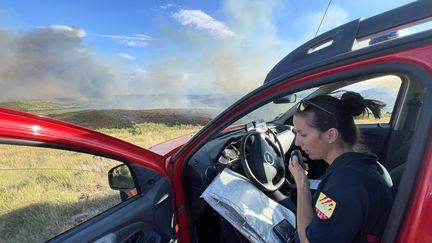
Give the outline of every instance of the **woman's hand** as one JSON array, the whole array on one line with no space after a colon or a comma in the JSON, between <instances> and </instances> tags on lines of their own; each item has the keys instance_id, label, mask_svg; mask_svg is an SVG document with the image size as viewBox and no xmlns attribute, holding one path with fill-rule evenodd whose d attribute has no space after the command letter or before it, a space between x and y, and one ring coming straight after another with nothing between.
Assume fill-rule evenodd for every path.
<instances>
[{"instance_id":1,"label":"woman's hand","mask_svg":"<svg viewBox=\"0 0 432 243\"><path fill-rule=\"evenodd\" d=\"M313 217L314 211L312 205L312 196L309 187L309 181L307 176L307 170L302 168L298 161L298 157L295 155L290 158L288 167L293 177L297 187L297 228L300 240L300 242L305 243L309 242L306 235L306 230L307 226L311 223ZM305 165L306 169L308 169L307 163Z\"/></svg>"},{"instance_id":2,"label":"woman's hand","mask_svg":"<svg viewBox=\"0 0 432 243\"><path fill-rule=\"evenodd\" d=\"M303 169L299 163L298 161L298 157L295 155L291 157L289 161L288 168L292 175L296 184L296 185L305 184L303 183L309 184L307 176L307 170ZM309 167L307 166L309 165L305 164L306 169Z\"/></svg>"}]
</instances>

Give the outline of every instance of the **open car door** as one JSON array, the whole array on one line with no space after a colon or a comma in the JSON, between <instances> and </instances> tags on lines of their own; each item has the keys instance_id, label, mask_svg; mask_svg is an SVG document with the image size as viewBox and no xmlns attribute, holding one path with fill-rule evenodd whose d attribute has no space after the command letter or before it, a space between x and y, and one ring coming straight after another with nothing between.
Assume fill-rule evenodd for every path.
<instances>
[{"instance_id":1,"label":"open car door","mask_svg":"<svg viewBox=\"0 0 432 243\"><path fill-rule=\"evenodd\" d=\"M16 194L11 199L7 209L0 214L3 230L1 240L68 242L166 242L176 239L173 223L172 190L164 166L165 158L153 152L98 132L52 119L12 110L0 108L0 147L3 154L0 162L2 178L12 178L18 174L23 173L17 180L22 180L20 184L15 184L17 179L6 179L5 191ZM112 167L126 169L130 184L119 191L111 190L108 184L108 172L115 173ZM21 192L24 198L31 194L35 194L34 199L17 201ZM21 157L26 160L18 168L10 168ZM54 162L49 162L51 154L54 154ZM121 189L117 184L117 189Z\"/></svg>"}]
</instances>

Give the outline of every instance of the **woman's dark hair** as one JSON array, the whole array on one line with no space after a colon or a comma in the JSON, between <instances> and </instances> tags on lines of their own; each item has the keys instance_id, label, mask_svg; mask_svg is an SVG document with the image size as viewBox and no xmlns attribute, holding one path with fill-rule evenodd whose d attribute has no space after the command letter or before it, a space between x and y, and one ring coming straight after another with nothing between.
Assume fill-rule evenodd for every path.
<instances>
[{"instance_id":1,"label":"woman's dark hair","mask_svg":"<svg viewBox=\"0 0 432 243\"><path fill-rule=\"evenodd\" d=\"M322 132L324 132L331 128L337 128L341 136L342 140L352 147L359 141L359 133L354 121L354 117L367 114L368 116L372 113L375 118L381 118L381 110L385 105L385 103L374 99L364 99L359 93L347 91L339 99L330 95L321 95L305 101L301 101L299 108L303 102L309 105L301 107L304 109L297 109L295 115L303 115L311 112L313 115L309 125L316 128Z\"/></svg>"}]
</instances>

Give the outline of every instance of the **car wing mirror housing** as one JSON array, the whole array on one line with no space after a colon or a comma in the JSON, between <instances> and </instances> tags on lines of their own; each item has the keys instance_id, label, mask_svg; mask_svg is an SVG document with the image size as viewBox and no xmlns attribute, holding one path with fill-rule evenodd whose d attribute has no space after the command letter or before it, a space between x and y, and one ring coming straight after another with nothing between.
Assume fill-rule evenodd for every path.
<instances>
[{"instance_id":1,"label":"car wing mirror housing","mask_svg":"<svg viewBox=\"0 0 432 243\"><path fill-rule=\"evenodd\" d=\"M115 190L122 190L133 189L136 187L135 186L132 175L131 175L129 167L126 164L122 164L117 166L110 169L108 173L108 178L110 187Z\"/></svg>"}]
</instances>

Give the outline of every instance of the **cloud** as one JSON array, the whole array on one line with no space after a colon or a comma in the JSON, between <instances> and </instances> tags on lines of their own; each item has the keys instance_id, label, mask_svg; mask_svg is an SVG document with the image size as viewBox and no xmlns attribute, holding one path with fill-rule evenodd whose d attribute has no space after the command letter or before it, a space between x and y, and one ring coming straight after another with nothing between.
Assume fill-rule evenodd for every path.
<instances>
[{"instance_id":1,"label":"cloud","mask_svg":"<svg viewBox=\"0 0 432 243\"><path fill-rule=\"evenodd\" d=\"M140 68L135 68L137 69L133 69L126 73L125 76L127 79L136 80L143 79L147 78L148 72L147 70Z\"/></svg>"},{"instance_id":2,"label":"cloud","mask_svg":"<svg viewBox=\"0 0 432 243\"><path fill-rule=\"evenodd\" d=\"M322 18L325 10L322 10L317 12L311 12L303 15L294 20L293 26L295 26L299 29L303 29L305 33L305 40L309 39L315 36L316 33ZM336 4L332 4L329 8L324 18L321 26L319 30L318 35L323 33L333 28L343 24L347 22L349 16L347 11Z\"/></svg>"},{"instance_id":3,"label":"cloud","mask_svg":"<svg viewBox=\"0 0 432 243\"><path fill-rule=\"evenodd\" d=\"M145 67L148 72L148 80L152 80L151 85L143 79L138 79L133 83L137 86L146 87L152 86L154 90L161 90L178 95L218 93L221 99L233 101L233 97L239 97L261 85L268 71L293 47L292 43L279 39L277 32L277 25L278 12L283 13L285 1L273 0L264 1L258 0L243 0L229 1L223 1L218 13L223 22L223 26L230 26L229 33L231 38L209 38L194 29L198 29L208 32L217 25L213 25L215 20L207 14L199 10L179 10L172 16L182 24L194 28L182 29L175 27L169 28L165 25L155 37L159 40L153 44L158 51L154 56L150 65Z\"/></svg>"},{"instance_id":4,"label":"cloud","mask_svg":"<svg viewBox=\"0 0 432 243\"><path fill-rule=\"evenodd\" d=\"M91 33L87 34L84 30L71 26L63 25L51 25L47 26L41 26L37 29L47 29L53 32L60 33L67 35L71 37L82 38L88 35L94 36L98 37L111 39L119 43L129 45L127 46L142 47L147 46L148 43L152 41L152 39L150 36L142 34L128 35L122 36L124 35L115 35L99 34Z\"/></svg>"},{"instance_id":5,"label":"cloud","mask_svg":"<svg viewBox=\"0 0 432 243\"><path fill-rule=\"evenodd\" d=\"M187 10L181 9L171 16L184 26L190 26L198 30L206 31L211 35L217 38L227 38L235 36L235 33L231 30L223 23L214 19L211 16L200 10Z\"/></svg>"},{"instance_id":6,"label":"cloud","mask_svg":"<svg viewBox=\"0 0 432 243\"><path fill-rule=\"evenodd\" d=\"M135 57L130 55L126 53L118 53L117 55L120 57L125 58L123 59L134 60L135 58Z\"/></svg>"},{"instance_id":7,"label":"cloud","mask_svg":"<svg viewBox=\"0 0 432 243\"><path fill-rule=\"evenodd\" d=\"M160 8L162 9L166 9L171 8L175 6L175 4L169 3L170 4L161 5Z\"/></svg>"},{"instance_id":8,"label":"cloud","mask_svg":"<svg viewBox=\"0 0 432 243\"><path fill-rule=\"evenodd\" d=\"M72 37L81 38L85 36L86 34L87 33L83 30L72 26L62 25L51 25L47 26L41 26L37 28L42 29L48 29L54 32L62 33L68 35Z\"/></svg>"},{"instance_id":9,"label":"cloud","mask_svg":"<svg viewBox=\"0 0 432 243\"><path fill-rule=\"evenodd\" d=\"M97 34L91 34L94 36L111 39L119 43L129 45L127 46L140 47L144 47L148 45L148 43L152 41L152 39L150 36L141 34L137 34L128 36L115 35Z\"/></svg>"}]
</instances>

